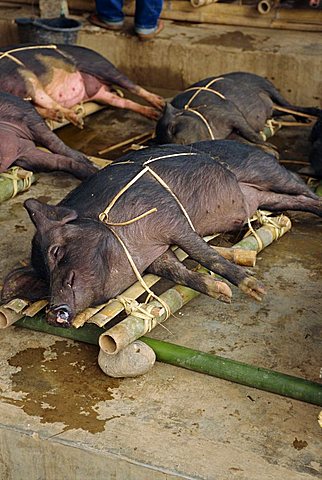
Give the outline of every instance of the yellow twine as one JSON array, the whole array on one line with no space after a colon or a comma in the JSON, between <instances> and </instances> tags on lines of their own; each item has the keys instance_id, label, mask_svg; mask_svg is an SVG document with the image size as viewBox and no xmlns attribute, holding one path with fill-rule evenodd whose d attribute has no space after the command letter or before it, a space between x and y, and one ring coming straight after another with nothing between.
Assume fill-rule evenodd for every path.
<instances>
[{"instance_id":1,"label":"yellow twine","mask_svg":"<svg viewBox=\"0 0 322 480\"><path fill-rule=\"evenodd\" d=\"M16 63L22 66L24 66L23 62L22 62L12 55L10 54L16 52L28 50L45 48L56 49L57 49L57 45L38 45L36 46L28 46L12 49L6 52L0 52L0 60L3 58L7 57Z\"/></svg>"},{"instance_id":2,"label":"yellow twine","mask_svg":"<svg viewBox=\"0 0 322 480\"><path fill-rule=\"evenodd\" d=\"M158 301L164 307L166 315L165 320L171 315L171 311L168 305L161 298L154 294L145 282L138 269L129 251L123 241L111 227L112 226L121 226L130 224L158 210L153 208L141 215L125 222L118 223L108 222L108 216L110 211L122 194L128 190L133 184L147 172L148 172L174 197L185 216L191 228L195 231L194 227L189 216L184 207L177 197L159 175L158 175L147 165L149 164L162 159L185 155L196 155L199 153L189 152L174 154L153 158L146 161L143 165L144 168L131 180L116 194L104 211L99 214L99 219L110 228L110 229L123 248L134 272L138 280L148 294L147 302L152 297Z\"/></svg>"},{"instance_id":3,"label":"yellow twine","mask_svg":"<svg viewBox=\"0 0 322 480\"><path fill-rule=\"evenodd\" d=\"M200 112L196 110L189 107L190 108L185 108L185 111L189 111L193 113L199 117L203 122L206 126L210 135L211 139L214 140L215 138L213 134L212 130L208 121Z\"/></svg>"},{"instance_id":4,"label":"yellow twine","mask_svg":"<svg viewBox=\"0 0 322 480\"><path fill-rule=\"evenodd\" d=\"M219 96L224 99L226 98L223 95L216 91L209 88L212 84L220 80L221 80L225 79L223 77L219 77L219 78L214 79L209 82L208 83L205 87L192 87L186 90L187 91L197 90L196 91L196 93L191 97L187 103L184 108L187 109L190 105L193 100L198 96L200 92L205 90L208 91L209 91Z\"/></svg>"},{"instance_id":5,"label":"yellow twine","mask_svg":"<svg viewBox=\"0 0 322 480\"><path fill-rule=\"evenodd\" d=\"M117 233L111 228L110 229L111 231L117 239L123 248L125 253L134 272L138 280L142 286L149 294L152 297L156 300L164 307L166 315L165 320L171 315L171 311L169 307L166 302L165 302L155 294L154 293L148 286L144 280L136 266L136 265L129 251L124 243Z\"/></svg>"},{"instance_id":6,"label":"yellow twine","mask_svg":"<svg viewBox=\"0 0 322 480\"><path fill-rule=\"evenodd\" d=\"M282 236L285 232L285 228L287 225L282 226L282 219L286 219L289 221L283 214L278 217L276 221L267 216L272 214L270 212L263 211L259 209L251 219L248 218L247 221L249 228L248 232L244 236L244 238L252 234L256 240L258 244L257 253L261 251L264 247L262 240L250 223L257 220L263 226L267 225L272 227L271 233L272 231L273 240L276 240Z\"/></svg>"},{"instance_id":7,"label":"yellow twine","mask_svg":"<svg viewBox=\"0 0 322 480\"><path fill-rule=\"evenodd\" d=\"M19 167L12 167L11 169L6 172L1 174L2 177L12 180L13 184L13 192L10 198L12 198L16 196L19 191L25 191L31 186L33 173L24 170ZM20 189L18 189L19 186L18 181L21 180L22 184Z\"/></svg>"}]
</instances>

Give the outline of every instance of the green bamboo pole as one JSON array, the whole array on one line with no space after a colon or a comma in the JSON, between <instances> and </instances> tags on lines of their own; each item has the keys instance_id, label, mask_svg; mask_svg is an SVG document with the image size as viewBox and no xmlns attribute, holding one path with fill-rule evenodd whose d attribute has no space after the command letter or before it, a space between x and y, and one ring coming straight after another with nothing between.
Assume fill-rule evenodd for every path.
<instances>
[{"instance_id":1,"label":"green bamboo pole","mask_svg":"<svg viewBox=\"0 0 322 480\"><path fill-rule=\"evenodd\" d=\"M93 324L86 323L83 327L79 329L71 328L66 328L51 326L45 321L45 317L43 311L33 317L24 317L14 323L14 326L18 326L26 328L32 330L34 330L75 340L96 345L98 345L98 341L99 337L104 331L104 329L100 328Z\"/></svg>"},{"instance_id":2,"label":"green bamboo pole","mask_svg":"<svg viewBox=\"0 0 322 480\"><path fill-rule=\"evenodd\" d=\"M249 365L244 363L210 354L162 341L146 337L140 337L144 343L154 350L158 361L166 363L213 376L244 385L284 396L305 402L322 406L322 385L317 383L263 368ZM14 324L18 326L96 345L100 336L104 329L92 324L85 324L81 329L55 327L48 325L45 320L43 314L39 313L33 317L25 317Z\"/></svg>"},{"instance_id":3,"label":"green bamboo pole","mask_svg":"<svg viewBox=\"0 0 322 480\"><path fill-rule=\"evenodd\" d=\"M302 401L322 406L322 385L320 384L264 368L252 366L244 363L210 354L162 341L146 337L141 337L141 340L153 349L156 354L158 361L181 367L227 380L274 393Z\"/></svg>"}]
</instances>

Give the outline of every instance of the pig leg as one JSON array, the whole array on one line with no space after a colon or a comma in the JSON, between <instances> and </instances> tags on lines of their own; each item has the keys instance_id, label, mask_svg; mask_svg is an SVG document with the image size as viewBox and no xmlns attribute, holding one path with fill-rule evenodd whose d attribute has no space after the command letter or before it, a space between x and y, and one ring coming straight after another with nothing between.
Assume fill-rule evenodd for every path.
<instances>
[{"instance_id":1,"label":"pig leg","mask_svg":"<svg viewBox=\"0 0 322 480\"><path fill-rule=\"evenodd\" d=\"M151 264L147 270L149 272L155 274L173 281L176 283L187 286L195 290L228 303L230 303L230 299L232 295L230 288L224 282L215 280L214 278L207 274L202 274L195 271L192 271L185 267L177 258L173 252L169 249Z\"/></svg>"},{"instance_id":2,"label":"pig leg","mask_svg":"<svg viewBox=\"0 0 322 480\"><path fill-rule=\"evenodd\" d=\"M43 121L41 121L34 125L29 125L30 130L32 133L35 143L44 147L54 153L73 158L73 159L85 162L89 162L87 158L83 153L73 149L66 145L56 134L51 131Z\"/></svg>"},{"instance_id":3,"label":"pig leg","mask_svg":"<svg viewBox=\"0 0 322 480\"><path fill-rule=\"evenodd\" d=\"M233 264L222 257L213 249L196 233L190 229L184 227L178 237L173 239L173 243L179 246L193 259L211 271L218 274L226 279L233 284L237 286L245 293L260 301L261 299L261 295L265 293L264 287L255 279L248 276L248 272L241 267Z\"/></svg>"},{"instance_id":4,"label":"pig leg","mask_svg":"<svg viewBox=\"0 0 322 480\"><path fill-rule=\"evenodd\" d=\"M15 163L20 166L29 170L38 171L50 171L61 170L72 174L81 180L85 179L97 171L96 167L89 162L82 162L66 156L43 151L35 147L33 143L25 140L21 140L21 153Z\"/></svg>"},{"instance_id":5,"label":"pig leg","mask_svg":"<svg viewBox=\"0 0 322 480\"><path fill-rule=\"evenodd\" d=\"M72 110L64 107L58 103L46 93L43 86L39 80L36 75L29 73L26 79L28 83L28 92L30 92L31 99L40 115L46 118L49 118L61 122L66 119L77 126L81 126L83 125L82 121L76 113Z\"/></svg>"},{"instance_id":6,"label":"pig leg","mask_svg":"<svg viewBox=\"0 0 322 480\"><path fill-rule=\"evenodd\" d=\"M249 206L249 211L254 212L258 207L272 211L279 211L292 210L312 213L322 217L322 200L317 197L315 198L311 198L304 195L291 195L257 190L256 187L252 187L241 183L240 186L247 202Z\"/></svg>"},{"instance_id":7,"label":"pig leg","mask_svg":"<svg viewBox=\"0 0 322 480\"><path fill-rule=\"evenodd\" d=\"M242 115L237 116L239 117L234 117L232 125L232 128L243 137L247 140L251 142L256 144L265 145L265 143L259 133L255 132Z\"/></svg>"},{"instance_id":8,"label":"pig leg","mask_svg":"<svg viewBox=\"0 0 322 480\"><path fill-rule=\"evenodd\" d=\"M160 114L155 108L150 107L141 105L128 99L122 98L117 95L109 90L107 86L103 85L89 100L100 102L98 103L108 104L118 108L123 108L131 110L151 119L156 120L159 118Z\"/></svg>"}]
</instances>

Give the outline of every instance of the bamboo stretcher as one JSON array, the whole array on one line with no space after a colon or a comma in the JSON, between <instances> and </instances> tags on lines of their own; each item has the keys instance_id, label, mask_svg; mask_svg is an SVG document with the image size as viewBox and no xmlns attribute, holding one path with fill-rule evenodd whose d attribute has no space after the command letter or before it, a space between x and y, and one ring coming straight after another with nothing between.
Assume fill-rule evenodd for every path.
<instances>
[{"instance_id":1,"label":"bamboo stretcher","mask_svg":"<svg viewBox=\"0 0 322 480\"><path fill-rule=\"evenodd\" d=\"M77 316L73 325L75 327L91 323L107 329L109 323L120 313L127 311L128 315L125 319L110 329L103 332L99 339L101 350L99 357L99 363L104 372L109 375L118 377L140 375L152 368L155 358L149 348L137 342L140 337L165 320L165 314L163 306L155 300L142 304L137 303L137 299L144 291L140 283L137 282L120 296L128 300L132 310L128 310L126 303L120 297L111 300L106 304L93 308L89 308ZM232 247L232 249L243 249L257 253L290 230L291 222L286 216L282 215L271 219L270 223L265 223L258 229ZM5 328L23 318L32 318L46 307L47 302L43 299L32 304L20 299L16 299L0 307L0 328ZM199 293L187 287L177 285L164 292L161 296L167 302L173 314L192 299L199 295ZM144 276L146 282L151 286L161 279L157 276L148 274ZM180 249L176 249L176 255L181 261L188 256ZM199 267L197 271L207 273L206 269ZM206 237L208 241L214 237ZM268 219L265 214L262 218Z\"/></svg>"}]
</instances>

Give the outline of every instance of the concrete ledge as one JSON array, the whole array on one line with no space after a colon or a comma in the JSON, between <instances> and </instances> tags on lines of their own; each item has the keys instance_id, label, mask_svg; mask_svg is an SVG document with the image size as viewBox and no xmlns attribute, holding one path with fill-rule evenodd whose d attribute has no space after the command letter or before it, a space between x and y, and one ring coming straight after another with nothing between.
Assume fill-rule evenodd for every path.
<instances>
[{"instance_id":1,"label":"concrete ledge","mask_svg":"<svg viewBox=\"0 0 322 480\"><path fill-rule=\"evenodd\" d=\"M93 49L101 53L131 78L141 84L149 87L176 90L180 90L200 79L233 71L247 71L259 74L271 80L289 101L299 105L322 107L322 37L320 32L308 32L203 24L197 24L169 21L165 21L165 28L157 38L149 42L140 42L133 34L133 19L127 18L124 32L111 32L89 24L85 15L78 18L84 22L84 26L79 35L79 44ZM17 32L14 17L32 14L26 9L11 9L5 11L0 22L0 36L2 45L18 42Z\"/></svg>"}]
</instances>

